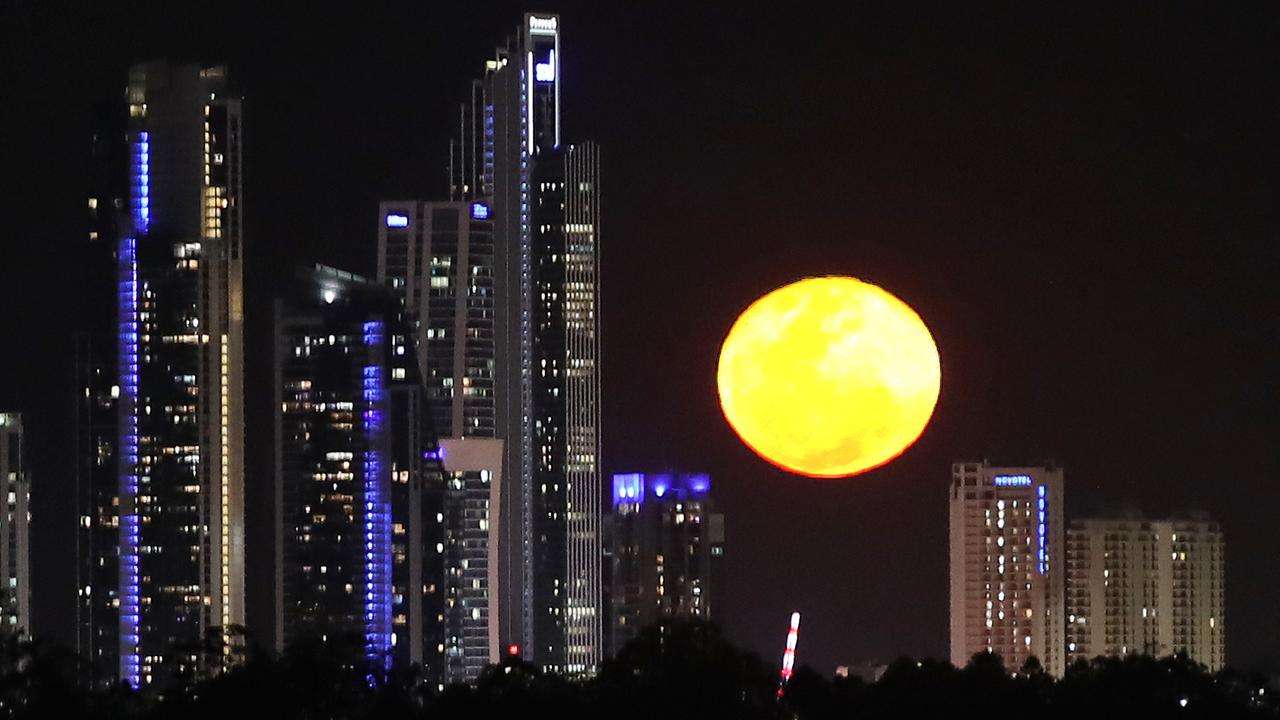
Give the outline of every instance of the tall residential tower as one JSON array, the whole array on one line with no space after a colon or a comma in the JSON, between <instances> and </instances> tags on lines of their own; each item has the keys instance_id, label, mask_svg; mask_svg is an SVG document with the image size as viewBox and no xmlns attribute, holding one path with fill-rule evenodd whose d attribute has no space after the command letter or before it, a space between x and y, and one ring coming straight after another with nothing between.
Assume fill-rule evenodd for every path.
<instances>
[{"instance_id":1,"label":"tall residential tower","mask_svg":"<svg viewBox=\"0 0 1280 720\"><path fill-rule=\"evenodd\" d=\"M494 227L489 206L482 201L406 201L381 202L378 229L378 279L402 300L434 427L440 435L445 478L442 491L443 673L444 682L473 681L485 666L499 661L499 536L504 442L495 435L495 383L498 361L495 351Z\"/></svg>"},{"instance_id":2,"label":"tall residential tower","mask_svg":"<svg viewBox=\"0 0 1280 720\"><path fill-rule=\"evenodd\" d=\"M243 428L243 296L241 194L241 100L228 92L225 69L157 62L132 66L126 91L126 136L119 167L112 168L124 189L118 208L107 196L89 199L96 223L90 230L91 256L114 265L113 313L110 318L114 357L105 361L100 340L107 333L89 332L78 364L86 400L79 417L81 527L80 642L97 667L134 686L163 683L173 675L214 671L230 661L236 640L233 628L244 623ZM222 641L215 656L201 650L210 638ZM115 242L114 252L101 252L106 236Z\"/></svg>"},{"instance_id":3,"label":"tall residential tower","mask_svg":"<svg viewBox=\"0 0 1280 720\"><path fill-rule=\"evenodd\" d=\"M395 662L421 665L430 680L440 679L441 551L438 453L402 303L386 288L337 269L319 267L299 271L276 301L274 316L275 467L276 515L276 646L279 651L300 642L319 641L363 657L374 671Z\"/></svg>"},{"instance_id":4,"label":"tall residential tower","mask_svg":"<svg viewBox=\"0 0 1280 720\"><path fill-rule=\"evenodd\" d=\"M424 376L443 437L459 440L492 438L500 442L501 468L484 469L501 483L488 489L498 501L489 511L502 520L496 532L497 587L488 589L500 612L501 646L516 645L526 658L549 670L573 674L593 671L602 654L601 501L599 409L599 159L594 145L561 143L562 52L559 17L531 14L489 61L460 112L460 138L450 155L450 202L383 202L379 216L379 279L398 289L414 317ZM478 476L462 483L472 501L481 493ZM467 634L483 630L472 624Z\"/></svg>"},{"instance_id":5,"label":"tall residential tower","mask_svg":"<svg viewBox=\"0 0 1280 720\"><path fill-rule=\"evenodd\" d=\"M1000 655L1009 671L1019 671L1033 655L1050 674L1060 677L1064 670L1064 575L1063 472L1057 467L994 467L985 462L953 464L950 494L950 662L963 667L974 654L986 651Z\"/></svg>"},{"instance_id":6,"label":"tall residential tower","mask_svg":"<svg viewBox=\"0 0 1280 720\"><path fill-rule=\"evenodd\" d=\"M490 206L494 220L496 311L495 336L498 365L495 386L497 433L505 442L504 554L507 597L506 635L532 661L549 670L573 674L593 671L602 656L602 564L599 405L599 160L595 145L562 142L561 89L565 74L558 16L528 14L514 36L486 64L485 75L473 84L471 100L462 110L462 135L451 184L456 198L481 200Z\"/></svg>"}]
</instances>

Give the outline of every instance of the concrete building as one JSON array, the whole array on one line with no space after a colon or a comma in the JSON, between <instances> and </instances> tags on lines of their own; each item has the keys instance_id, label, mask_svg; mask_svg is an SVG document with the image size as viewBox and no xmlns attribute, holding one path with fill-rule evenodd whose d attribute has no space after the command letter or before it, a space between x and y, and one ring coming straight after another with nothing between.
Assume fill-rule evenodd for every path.
<instances>
[{"instance_id":1,"label":"concrete building","mask_svg":"<svg viewBox=\"0 0 1280 720\"><path fill-rule=\"evenodd\" d=\"M724 515L716 511L709 475L698 473L631 473L613 475L612 513L608 519L611 574L609 593L610 603L609 647L614 654L646 627L665 619L682 618L723 621L725 526Z\"/></svg>"},{"instance_id":2,"label":"concrete building","mask_svg":"<svg viewBox=\"0 0 1280 720\"><path fill-rule=\"evenodd\" d=\"M4 498L4 506L0 516L0 628L6 633L31 633L30 479L26 464L22 414L0 412L0 497Z\"/></svg>"},{"instance_id":3,"label":"concrete building","mask_svg":"<svg viewBox=\"0 0 1280 720\"><path fill-rule=\"evenodd\" d=\"M1060 676L1065 670L1064 639L1064 574L1063 471L1055 467L995 467L984 461L954 463L950 493L950 652L952 664L963 667L975 653L987 651L1000 655L1007 669L1016 672L1033 655L1051 675Z\"/></svg>"},{"instance_id":4,"label":"concrete building","mask_svg":"<svg viewBox=\"0 0 1280 720\"><path fill-rule=\"evenodd\" d=\"M1066 646L1068 663L1103 655L1143 654L1158 657L1181 653L1217 672L1225 665L1224 570L1224 539L1218 524L1205 520L1089 519L1073 520L1067 532L1066 561Z\"/></svg>"},{"instance_id":5,"label":"concrete building","mask_svg":"<svg viewBox=\"0 0 1280 720\"><path fill-rule=\"evenodd\" d=\"M474 681L486 666L500 662L499 623L500 612L498 534L501 525L502 441L494 438L450 438L441 441L441 460L445 469L443 530L444 586L444 680L449 683Z\"/></svg>"}]
</instances>

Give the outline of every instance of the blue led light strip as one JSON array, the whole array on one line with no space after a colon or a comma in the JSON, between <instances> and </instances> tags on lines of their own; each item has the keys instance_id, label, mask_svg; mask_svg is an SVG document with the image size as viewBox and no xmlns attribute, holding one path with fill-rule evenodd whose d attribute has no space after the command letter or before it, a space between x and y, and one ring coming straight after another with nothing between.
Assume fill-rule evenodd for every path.
<instances>
[{"instance_id":1,"label":"blue led light strip","mask_svg":"<svg viewBox=\"0 0 1280 720\"><path fill-rule=\"evenodd\" d=\"M390 659L392 600L391 565L391 524L388 482L380 449L385 428L384 417L385 393L383 368L379 363L362 367L363 422L367 444L363 462L364 480L364 605L366 657L374 667L387 668ZM371 363L379 357L384 338L382 322L366 322L363 326L363 338Z\"/></svg>"},{"instance_id":2,"label":"blue led light strip","mask_svg":"<svg viewBox=\"0 0 1280 720\"><path fill-rule=\"evenodd\" d=\"M1046 574L1048 569L1046 512L1047 506L1047 491L1046 486L1041 485L1037 487L1038 522L1037 526L1038 542L1038 572L1042 575Z\"/></svg>"},{"instance_id":3,"label":"blue led light strip","mask_svg":"<svg viewBox=\"0 0 1280 720\"><path fill-rule=\"evenodd\" d=\"M119 581L120 605L119 609L120 679L134 687L141 685L140 642L141 613L140 590L140 520L136 501L139 490L139 419L138 415L140 336L138 313L140 293L137 256L137 237L127 236L121 239L118 251L118 309L119 411L120 415L118 492L119 496ZM150 151L149 132L139 132L133 146L132 220L136 233L145 233L149 225L149 165Z\"/></svg>"},{"instance_id":4,"label":"blue led light strip","mask_svg":"<svg viewBox=\"0 0 1280 720\"><path fill-rule=\"evenodd\" d=\"M149 170L150 144L148 132L140 132L133 148L133 175L131 204L136 232L145 233L149 229L150 213L150 185Z\"/></svg>"}]
</instances>

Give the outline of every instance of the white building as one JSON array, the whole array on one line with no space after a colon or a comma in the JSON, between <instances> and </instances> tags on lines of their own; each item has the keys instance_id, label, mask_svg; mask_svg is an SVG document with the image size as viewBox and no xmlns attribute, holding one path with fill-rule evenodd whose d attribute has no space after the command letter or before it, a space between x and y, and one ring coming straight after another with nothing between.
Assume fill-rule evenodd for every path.
<instances>
[{"instance_id":1,"label":"white building","mask_svg":"<svg viewBox=\"0 0 1280 720\"><path fill-rule=\"evenodd\" d=\"M1182 653L1216 671L1224 667L1224 545L1222 532L1215 522L1198 520L1084 519L1072 522L1067 534L1067 656L1069 662L1105 655L1143 654L1158 657Z\"/></svg>"},{"instance_id":2,"label":"white building","mask_svg":"<svg viewBox=\"0 0 1280 720\"><path fill-rule=\"evenodd\" d=\"M1047 672L1058 677L1064 672L1064 614L1063 552L1065 527L1063 523L1063 471L1054 467L994 467L986 463L954 463L950 500L950 631L951 663L963 667L975 653L989 651L1000 655L1009 671L1018 671L1029 657L1035 656Z\"/></svg>"},{"instance_id":3,"label":"white building","mask_svg":"<svg viewBox=\"0 0 1280 720\"><path fill-rule=\"evenodd\" d=\"M444 682L474 682L486 666L500 662L500 625L499 542L502 478L503 440L491 438L450 438L440 440L440 454L446 475L443 501L444 569Z\"/></svg>"}]
</instances>

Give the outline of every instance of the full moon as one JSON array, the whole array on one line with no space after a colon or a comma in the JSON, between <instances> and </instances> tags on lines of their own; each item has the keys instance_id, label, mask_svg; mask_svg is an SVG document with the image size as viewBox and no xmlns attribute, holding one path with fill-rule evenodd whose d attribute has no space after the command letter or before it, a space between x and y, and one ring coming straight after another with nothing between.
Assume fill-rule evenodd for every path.
<instances>
[{"instance_id":1,"label":"full moon","mask_svg":"<svg viewBox=\"0 0 1280 720\"><path fill-rule=\"evenodd\" d=\"M720 354L717 376L720 403L727 421L745 444L766 460L786 470L812 477L830 478L850 476L881 466L904 452L921 435L934 410L940 391L940 358L934 340L921 318L905 303L879 287L850 277L807 278L770 292L749 306L731 327Z\"/></svg>"}]
</instances>

